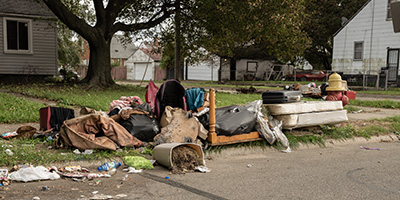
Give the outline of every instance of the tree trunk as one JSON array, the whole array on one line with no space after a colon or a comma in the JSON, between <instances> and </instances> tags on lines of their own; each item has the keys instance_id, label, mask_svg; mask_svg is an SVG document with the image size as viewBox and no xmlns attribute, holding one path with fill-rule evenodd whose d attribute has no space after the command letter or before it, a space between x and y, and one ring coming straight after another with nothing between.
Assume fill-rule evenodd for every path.
<instances>
[{"instance_id":1,"label":"tree trunk","mask_svg":"<svg viewBox=\"0 0 400 200\"><path fill-rule=\"evenodd\" d=\"M110 48L111 38L107 40L102 39L98 39L94 42L89 42L90 52L90 56L87 74L83 81L83 82L88 83L90 87L108 87L114 85L115 83L112 78L111 73L111 67ZM102 37L97 37L100 38Z\"/></svg>"},{"instance_id":2,"label":"tree trunk","mask_svg":"<svg viewBox=\"0 0 400 200\"><path fill-rule=\"evenodd\" d=\"M174 77L175 79L180 81L181 79L181 53L180 49L181 45L180 26L180 1L178 0L177 3L175 17L175 58Z\"/></svg>"}]
</instances>

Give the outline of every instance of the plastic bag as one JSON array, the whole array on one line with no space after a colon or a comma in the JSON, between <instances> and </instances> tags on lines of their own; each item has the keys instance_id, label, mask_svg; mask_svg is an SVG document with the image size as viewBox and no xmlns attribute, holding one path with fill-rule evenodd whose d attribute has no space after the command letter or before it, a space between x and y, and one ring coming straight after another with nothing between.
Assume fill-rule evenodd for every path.
<instances>
[{"instance_id":1,"label":"plastic bag","mask_svg":"<svg viewBox=\"0 0 400 200\"><path fill-rule=\"evenodd\" d=\"M257 117L256 113L249 109L245 106L241 105L236 105L232 106L218 108L216 110L216 129L217 135L224 135L229 136L241 134L250 132L255 130L255 128L257 121Z\"/></svg>"},{"instance_id":2,"label":"plastic bag","mask_svg":"<svg viewBox=\"0 0 400 200\"><path fill-rule=\"evenodd\" d=\"M124 163L129 167L134 167L136 169L152 169L154 168L152 162L143 157L137 156L127 156L125 157L124 158Z\"/></svg>"},{"instance_id":3,"label":"plastic bag","mask_svg":"<svg viewBox=\"0 0 400 200\"><path fill-rule=\"evenodd\" d=\"M159 124L158 126L158 121L154 118L150 118L149 116L145 115L131 114L128 120L123 120L118 123L125 128L132 135L142 141L149 142L153 141L153 139L160 131Z\"/></svg>"},{"instance_id":4,"label":"plastic bag","mask_svg":"<svg viewBox=\"0 0 400 200\"><path fill-rule=\"evenodd\" d=\"M257 113L257 120L258 124L257 127L257 131L266 139L268 143L272 144L277 140L281 142L284 147L286 147L286 150L282 151L284 152L291 152L291 150L289 146L289 142L287 138L281 130L282 130L282 121L279 121L270 116L268 121L267 119L261 111L262 101L260 100L256 100L246 105L247 109L249 110Z\"/></svg>"},{"instance_id":5,"label":"plastic bag","mask_svg":"<svg viewBox=\"0 0 400 200\"><path fill-rule=\"evenodd\" d=\"M42 166L38 166L36 167L32 167L22 168L19 170L15 172L10 173L8 176L9 179L16 181L21 181L25 182L32 181L41 180L45 180L49 179L52 180L59 179L60 177L57 173L53 172L49 172L49 170Z\"/></svg>"}]
</instances>

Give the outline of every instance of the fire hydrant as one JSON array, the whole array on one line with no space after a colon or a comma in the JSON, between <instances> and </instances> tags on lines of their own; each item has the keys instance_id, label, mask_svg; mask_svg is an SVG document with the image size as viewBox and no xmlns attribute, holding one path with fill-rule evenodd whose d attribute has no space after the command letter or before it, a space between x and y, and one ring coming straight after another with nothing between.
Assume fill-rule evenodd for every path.
<instances>
[{"instance_id":1,"label":"fire hydrant","mask_svg":"<svg viewBox=\"0 0 400 200\"><path fill-rule=\"evenodd\" d=\"M329 79L328 81L329 85L326 89L328 95L325 100L328 101L342 101L342 103L343 107L349 103L349 99L344 93L345 89L346 90L344 86L344 81L342 80L340 75L335 72L331 76L330 74Z\"/></svg>"}]
</instances>

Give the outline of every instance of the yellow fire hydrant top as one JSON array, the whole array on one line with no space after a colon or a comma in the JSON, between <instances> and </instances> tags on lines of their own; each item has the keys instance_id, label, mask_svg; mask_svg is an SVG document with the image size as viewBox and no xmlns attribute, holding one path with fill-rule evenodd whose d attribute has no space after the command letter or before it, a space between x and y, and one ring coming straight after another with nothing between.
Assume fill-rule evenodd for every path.
<instances>
[{"instance_id":1,"label":"yellow fire hydrant top","mask_svg":"<svg viewBox=\"0 0 400 200\"><path fill-rule=\"evenodd\" d=\"M329 85L326 89L326 91L345 91L345 88L344 88L341 76L335 72L331 75L329 77L328 81Z\"/></svg>"}]
</instances>

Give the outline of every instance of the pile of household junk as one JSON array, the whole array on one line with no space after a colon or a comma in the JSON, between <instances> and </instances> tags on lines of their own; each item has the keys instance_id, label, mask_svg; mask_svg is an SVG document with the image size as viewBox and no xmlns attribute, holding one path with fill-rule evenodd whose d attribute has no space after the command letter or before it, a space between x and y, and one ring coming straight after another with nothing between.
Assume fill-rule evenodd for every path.
<instances>
[{"instance_id":1,"label":"pile of household junk","mask_svg":"<svg viewBox=\"0 0 400 200\"><path fill-rule=\"evenodd\" d=\"M202 149L211 141L209 135L215 130L218 137L226 137L235 138L235 136L258 132L257 139L265 139L270 145L278 141L286 148L283 152L290 152L289 142L281 129L291 129L326 124L334 124L347 121L347 115L340 101L315 101L309 102L301 101L302 95L300 91L291 91L285 90L264 92L261 99L244 105L236 105L215 108L215 104L211 105L210 99L215 100L214 91L208 92L201 88L185 89L177 80L167 80L158 88L151 80L148 84L144 104L138 96L123 97L110 103L108 114L85 107L81 109L78 117L74 117L74 110L66 108L48 107L40 109L40 126L44 134L34 134L34 137L55 137L55 146L59 148L67 147L82 150L102 149L115 150L124 147L138 148L143 147L154 147L154 155L156 162L163 163L167 159L165 166L171 167L170 154L163 154L164 147L171 148L167 152L181 144L187 144L198 152L200 159L203 155ZM30 137L35 130L19 130L19 136ZM211 120L211 115L215 116L215 120Z\"/></svg>"}]
</instances>

